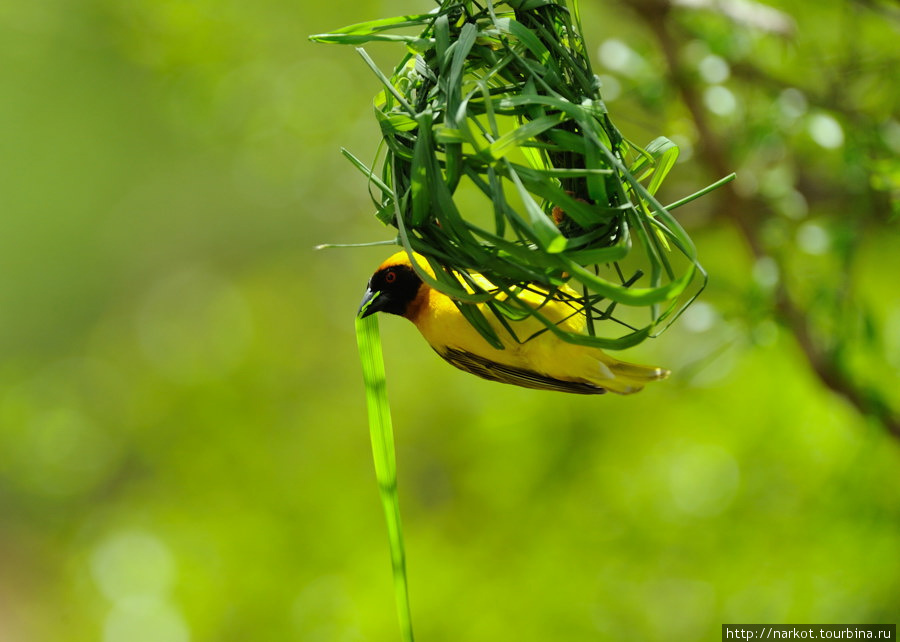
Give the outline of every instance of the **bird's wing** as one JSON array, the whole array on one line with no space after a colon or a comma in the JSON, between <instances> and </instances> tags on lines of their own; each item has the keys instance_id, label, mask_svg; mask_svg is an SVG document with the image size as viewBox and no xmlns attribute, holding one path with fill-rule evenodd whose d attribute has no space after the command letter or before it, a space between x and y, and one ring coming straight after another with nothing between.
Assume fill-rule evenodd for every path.
<instances>
[{"instance_id":1,"label":"bird's wing","mask_svg":"<svg viewBox=\"0 0 900 642\"><path fill-rule=\"evenodd\" d=\"M457 368L486 379L528 388L550 390L580 394L601 394L606 392L605 388L583 381L569 381L554 378L526 369L498 363L487 358L470 352L451 348L446 348L436 351L443 358Z\"/></svg>"}]
</instances>

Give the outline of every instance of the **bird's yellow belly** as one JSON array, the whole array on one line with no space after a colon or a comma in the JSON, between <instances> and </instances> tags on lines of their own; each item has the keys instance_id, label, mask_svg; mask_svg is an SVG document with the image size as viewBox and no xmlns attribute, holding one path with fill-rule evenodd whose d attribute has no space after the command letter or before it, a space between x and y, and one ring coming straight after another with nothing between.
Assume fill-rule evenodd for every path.
<instances>
[{"instance_id":1,"label":"bird's yellow belly","mask_svg":"<svg viewBox=\"0 0 900 642\"><path fill-rule=\"evenodd\" d=\"M541 321L530 317L520 321L507 321L515 334L511 336L509 332L486 306L481 306L482 311L505 347L501 350L493 347L464 317L449 298L440 295L430 297L429 314L421 316L414 321L425 339L439 352L446 348L459 350L484 357L497 363L551 375L565 372L573 365L567 362L566 353L571 345L549 332ZM564 328L571 331L576 329L572 327Z\"/></svg>"}]
</instances>

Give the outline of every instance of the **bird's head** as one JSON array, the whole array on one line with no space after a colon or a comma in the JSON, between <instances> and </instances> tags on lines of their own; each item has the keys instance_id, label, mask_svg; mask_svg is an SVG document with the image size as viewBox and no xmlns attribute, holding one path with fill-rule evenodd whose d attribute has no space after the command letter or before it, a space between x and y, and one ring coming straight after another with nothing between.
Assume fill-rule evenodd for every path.
<instances>
[{"instance_id":1,"label":"bird's head","mask_svg":"<svg viewBox=\"0 0 900 642\"><path fill-rule=\"evenodd\" d=\"M359 309L358 315L362 318L380 311L408 317L410 305L416 298L423 282L411 265L409 257L406 252L399 252L388 259L380 266L368 281L367 288Z\"/></svg>"}]
</instances>

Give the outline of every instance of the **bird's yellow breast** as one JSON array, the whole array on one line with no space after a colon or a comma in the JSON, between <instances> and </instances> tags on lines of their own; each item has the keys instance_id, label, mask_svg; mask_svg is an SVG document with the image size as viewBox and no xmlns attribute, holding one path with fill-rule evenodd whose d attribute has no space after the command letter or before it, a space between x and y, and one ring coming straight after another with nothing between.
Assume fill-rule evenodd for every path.
<instances>
[{"instance_id":1,"label":"bird's yellow breast","mask_svg":"<svg viewBox=\"0 0 900 642\"><path fill-rule=\"evenodd\" d=\"M448 348L478 355L499 363L544 373L550 373L563 369L567 353L573 345L561 340L547 329L542 321L530 316L520 320L505 319L514 334L509 331L486 304L480 304L479 308L505 347L501 350L494 347L472 326L449 297L425 285L413 307L414 312L410 318L428 342L440 353ZM534 292L520 294L520 300L540 310L541 314L567 332L583 332L584 317L569 304Z\"/></svg>"}]
</instances>

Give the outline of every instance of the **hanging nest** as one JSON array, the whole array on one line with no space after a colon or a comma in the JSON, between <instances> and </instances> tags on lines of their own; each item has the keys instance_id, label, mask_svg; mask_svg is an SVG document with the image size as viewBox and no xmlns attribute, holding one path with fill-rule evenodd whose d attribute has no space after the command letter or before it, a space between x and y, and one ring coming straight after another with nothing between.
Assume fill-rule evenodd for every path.
<instances>
[{"instance_id":1,"label":"hanging nest","mask_svg":"<svg viewBox=\"0 0 900 642\"><path fill-rule=\"evenodd\" d=\"M375 99L375 111L384 139L373 171L347 151L346 156L368 177L379 220L398 229L397 243L426 257L436 276L420 271L423 279L458 302L461 311L489 342L499 347L501 342L476 303L484 303L502 321L541 314L515 296L524 289L538 287L552 296L568 298L586 314L588 335L574 335L546 322L548 329L568 340L601 348L624 349L662 332L697 295L707 281L692 241L668 211L710 190L714 185L665 208L653 197L678 156L678 147L661 136L642 149L624 138L611 121L585 47L577 4L570 10L565 0L509 0L503 3L444 0L431 13L384 19L348 26L333 33L311 36L317 41L358 45L378 41L403 42L407 52L388 78L361 49L357 49L385 86ZM470 270L482 273L497 287L486 292L467 276Z\"/></svg>"}]
</instances>

